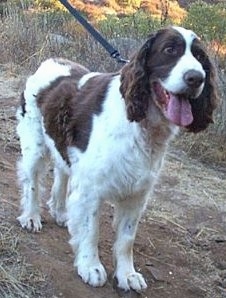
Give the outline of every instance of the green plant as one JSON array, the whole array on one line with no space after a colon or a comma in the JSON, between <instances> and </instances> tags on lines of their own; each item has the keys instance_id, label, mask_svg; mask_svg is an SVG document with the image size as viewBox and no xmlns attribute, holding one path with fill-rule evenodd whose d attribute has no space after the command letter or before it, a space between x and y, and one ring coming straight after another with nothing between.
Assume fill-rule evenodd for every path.
<instances>
[{"instance_id":1,"label":"green plant","mask_svg":"<svg viewBox=\"0 0 226 298\"><path fill-rule=\"evenodd\" d=\"M226 44L226 3L221 3L213 5L208 4L202 1L198 1L190 6L187 15L183 21L182 25L195 31L202 39L210 41L214 41Z\"/></svg>"},{"instance_id":2,"label":"green plant","mask_svg":"<svg viewBox=\"0 0 226 298\"><path fill-rule=\"evenodd\" d=\"M155 18L151 18L151 16L146 13L142 11L138 11L132 15L125 16L120 18L115 16L110 16L105 20L98 22L98 26L101 32L103 32L105 36L108 36L112 38L123 36L137 38L143 38L148 36L152 32L156 30L161 25L159 20Z\"/></svg>"}]
</instances>

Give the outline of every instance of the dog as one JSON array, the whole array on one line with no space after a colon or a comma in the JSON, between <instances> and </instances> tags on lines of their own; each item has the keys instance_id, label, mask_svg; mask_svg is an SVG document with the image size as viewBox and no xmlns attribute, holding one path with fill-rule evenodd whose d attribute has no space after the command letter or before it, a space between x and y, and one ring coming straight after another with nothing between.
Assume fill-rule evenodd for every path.
<instances>
[{"instance_id":1,"label":"dog","mask_svg":"<svg viewBox=\"0 0 226 298\"><path fill-rule=\"evenodd\" d=\"M98 243L100 208L105 199L109 201L115 206L115 211L113 224L116 231L116 237L113 250L114 274L120 288L126 291L132 289L138 292L145 290L147 285L141 273L135 271L133 260L133 246L138 224L150 196L162 166L169 142L176 134L180 127L195 133L206 129L213 120L213 112L217 105L218 99L216 87L216 72L205 48L195 33L182 27L170 26L151 34L147 40L118 73L105 73L91 72L81 65L61 58L54 58L44 61L33 75L28 78L25 89L21 96L21 105L17 114L19 120L17 130L20 140L22 157L18 163L18 176L22 185L21 214L18 219L22 227L35 232L40 231L42 227L40 211L40 179L44 171L45 156L49 154L54 162L54 180L48 205L51 213L58 225L67 226L71 237L70 243L75 255L74 265L83 281L94 287L103 286L107 279L106 271L100 260L98 252Z\"/></svg>"}]
</instances>

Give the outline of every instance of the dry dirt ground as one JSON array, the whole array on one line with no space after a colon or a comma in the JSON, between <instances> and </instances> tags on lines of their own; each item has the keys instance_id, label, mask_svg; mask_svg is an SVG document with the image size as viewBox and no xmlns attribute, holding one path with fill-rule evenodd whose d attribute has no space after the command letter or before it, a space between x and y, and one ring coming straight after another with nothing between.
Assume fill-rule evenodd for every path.
<instances>
[{"instance_id":1,"label":"dry dirt ground","mask_svg":"<svg viewBox=\"0 0 226 298\"><path fill-rule=\"evenodd\" d=\"M192 159L180 149L171 148L154 195L140 223L134 249L134 256L137 269L142 271L147 281L148 287L146 293L139 295L133 292L124 293L117 290L112 275L112 243L115 235L111 228L112 214L112 207L106 204L103 209L100 245L101 258L106 266L109 276L107 284L102 288L95 289L85 285L75 273L73 267L73 255L68 243L69 237L66 229L58 227L53 221L48 213L45 203L43 203L43 212L44 228L40 233L34 234L23 231L18 224L16 218L19 214L19 194L16 176L16 162L20 155L19 146L15 131L15 112L18 101L17 97L21 88L21 80L0 69L0 230L0 234L4 241L0 241L0 297L59 298L82 298L86 297L101 298L131 297L166 298L221 298L226 297L226 169L225 164L218 165L204 164L199 161L199 157ZM20 276L24 276L23 281L19 282ZM18 274L18 266L23 272ZM14 245L14 251L9 253ZM18 293L17 283L20 283ZM32 287L30 293L28 287Z\"/></svg>"}]
</instances>

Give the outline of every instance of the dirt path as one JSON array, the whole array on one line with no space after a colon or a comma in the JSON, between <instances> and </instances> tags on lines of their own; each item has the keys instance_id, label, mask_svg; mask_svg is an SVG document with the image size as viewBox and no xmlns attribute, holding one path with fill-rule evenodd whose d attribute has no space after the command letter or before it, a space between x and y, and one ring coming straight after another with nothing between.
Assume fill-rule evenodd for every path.
<instances>
[{"instance_id":1,"label":"dirt path","mask_svg":"<svg viewBox=\"0 0 226 298\"><path fill-rule=\"evenodd\" d=\"M210 165L204 165L196 160L191 159L184 153L173 148L169 154L159 182L156 188L155 193L141 221L135 245L134 256L137 268L143 272L149 286L147 292L141 295L132 292L126 294L118 291L112 278L112 245L114 234L111 227L112 213L112 207L106 204L103 209L100 248L100 254L109 274L108 283L102 288L94 289L84 284L75 273L73 267L73 256L68 242L69 238L67 230L57 227L49 215L45 204L43 204L43 212L44 228L41 233L33 234L21 230L16 220L19 213L19 194L15 174L16 161L19 157L19 150L18 141L15 135L15 108L17 104L16 98L20 87L20 80L3 75L0 79L0 197L0 217L1 221L9 222L14 228L20 239L18 248L20 252L33 267L34 273L37 268L43 275L42 286L38 285L39 291L32 297L53 298L80 298L84 297L103 298L112 297L185 298L219 298L226 297L226 175L226 169L222 167L214 167Z\"/></svg>"}]
</instances>

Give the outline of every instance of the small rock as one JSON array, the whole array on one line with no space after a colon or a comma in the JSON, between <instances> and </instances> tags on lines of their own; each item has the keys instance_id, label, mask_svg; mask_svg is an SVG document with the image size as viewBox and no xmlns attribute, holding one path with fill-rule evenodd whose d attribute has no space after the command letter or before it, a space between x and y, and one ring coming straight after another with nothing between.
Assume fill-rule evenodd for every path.
<instances>
[{"instance_id":1,"label":"small rock","mask_svg":"<svg viewBox=\"0 0 226 298\"><path fill-rule=\"evenodd\" d=\"M167 281L167 279L164 273L160 270L152 266L149 266L148 269L152 275L155 281Z\"/></svg>"}]
</instances>

